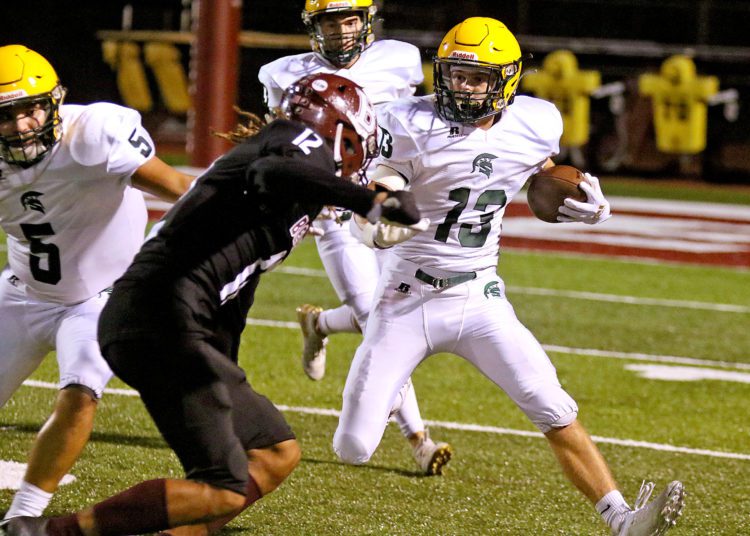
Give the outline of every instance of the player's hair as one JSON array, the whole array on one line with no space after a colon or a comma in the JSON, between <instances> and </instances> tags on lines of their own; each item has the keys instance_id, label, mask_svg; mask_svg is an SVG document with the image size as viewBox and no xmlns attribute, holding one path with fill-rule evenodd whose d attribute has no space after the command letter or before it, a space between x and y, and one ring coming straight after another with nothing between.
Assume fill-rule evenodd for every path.
<instances>
[{"instance_id":1,"label":"player's hair","mask_svg":"<svg viewBox=\"0 0 750 536\"><path fill-rule=\"evenodd\" d=\"M253 113L245 111L234 105L233 109L244 121L241 120L231 131L223 132L211 131L212 134L220 138L225 139L234 143L240 143L246 139L255 136L267 124L266 120Z\"/></svg>"}]
</instances>

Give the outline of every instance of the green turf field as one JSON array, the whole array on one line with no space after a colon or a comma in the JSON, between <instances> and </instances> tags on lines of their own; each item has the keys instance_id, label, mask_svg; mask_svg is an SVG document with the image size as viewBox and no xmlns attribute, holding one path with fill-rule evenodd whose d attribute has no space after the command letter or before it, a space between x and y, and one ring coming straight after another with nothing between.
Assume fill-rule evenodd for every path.
<instances>
[{"instance_id":1,"label":"green turf field","mask_svg":"<svg viewBox=\"0 0 750 536\"><path fill-rule=\"evenodd\" d=\"M672 535L750 535L750 425L746 416L750 389L750 273L746 270L655 264L510 251L503 254L499 267L518 315L548 349L563 384L580 404L580 419L597 439L628 500L633 501L643 478L657 481L657 492L672 479L684 480L688 494L684 515ZM328 374L322 382L308 381L299 364L301 337L294 327L294 307L303 302L337 306L335 295L323 275L314 245L308 238L279 270L264 276L243 342L241 360L255 388L286 408L285 415L297 433L303 449L303 461L287 482L232 523L225 533L263 535L608 535L593 508L563 479L543 438L514 433L535 431L518 409L468 364L449 354L432 357L417 369L414 380L424 419L431 421L432 437L452 443L456 454L443 477L421 477L396 426L391 424L375 457L364 468L342 465L330 448L337 418L315 410L338 410L345 375L359 338L352 335L333 336L329 345ZM60 489L47 512L51 515L79 508L146 478L181 475L179 467L135 397L110 394L102 401L94 436L73 472L78 480ZM0 414L0 459L23 461L36 431L50 412L53 390L23 386ZM641 378L629 365L712 368L736 375L732 380L669 381ZM648 304L563 297L564 291L590 291L610 295L673 301ZM48 358L33 379L49 382L56 381L55 360ZM8 508L13 492L0 489L0 513ZM694 358L697 364L683 363L662 356ZM553 289L551 295L535 295L529 288ZM618 440L631 440L655 445L629 446ZM465 430L471 424L488 427L480 431ZM314 269L303 276L292 268ZM720 311L712 304L735 305ZM109 387L126 387L116 380Z\"/></svg>"}]
</instances>

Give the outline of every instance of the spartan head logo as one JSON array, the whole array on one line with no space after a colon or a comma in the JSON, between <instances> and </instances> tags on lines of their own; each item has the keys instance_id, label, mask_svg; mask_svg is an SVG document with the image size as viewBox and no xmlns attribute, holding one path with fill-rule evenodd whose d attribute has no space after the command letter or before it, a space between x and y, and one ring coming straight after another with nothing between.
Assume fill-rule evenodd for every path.
<instances>
[{"instance_id":1,"label":"spartan head logo","mask_svg":"<svg viewBox=\"0 0 750 536\"><path fill-rule=\"evenodd\" d=\"M23 194L20 199L21 203L25 210L33 210L38 211L44 214L45 210L43 205L39 198L45 194L38 192L34 191L30 191Z\"/></svg>"},{"instance_id":2,"label":"spartan head logo","mask_svg":"<svg viewBox=\"0 0 750 536\"><path fill-rule=\"evenodd\" d=\"M499 281L491 281L485 285L483 292L486 299L490 299L491 297L502 298L502 293L499 287Z\"/></svg>"},{"instance_id":3,"label":"spartan head logo","mask_svg":"<svg viewBox=\"0 0 750 536\"><path fill-rule=\"evenodd\" d=\"M475 158L472 165L472 172L478 169L478 171L484 174L489 178L493 170L492 163L493 158L494 160L498 156L488 153L482 153Z\"/></svg>"}]
</instances>

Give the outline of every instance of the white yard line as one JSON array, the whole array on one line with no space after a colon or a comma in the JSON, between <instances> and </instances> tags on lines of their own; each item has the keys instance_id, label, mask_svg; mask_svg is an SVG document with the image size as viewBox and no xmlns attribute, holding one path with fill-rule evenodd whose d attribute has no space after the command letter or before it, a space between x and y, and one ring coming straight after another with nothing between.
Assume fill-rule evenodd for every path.
<instances>
[{"instance_id":1,"label":"white yard line","mask_svg":"<svg viewBox=\"0 0 750 536\"><path fill-rule=\"evenodd\" d=\"M694 309L746 314L750 313L750 306L682 300L661 299L599 293L532 287L527 287L510 285L505 288L510 292L519 294L561 297L593 301L679 308ZM280 266L273 272L302 276L326 278L327 276L324 270L314 269L292 266ZM0 244L0 251L5 251L5 246Z\"/></svg>"},{"instance_id":2,"label":"white yard line","mask_svg":"<svg viewBox=\"0 0 750 536\"><path fill-rule=\"evenodd\" d=\"M21 483L26 472L27 464L8 460L0 460L0 489L6 489L15 490L19 489ZM59 485L66 485L76 480L75 476L67 474L60 481Z\"/></svg>"},{"instance_id":3,"label":"white yard line","mask_svg":"<svg viewBox=\"0 0 750 536\"><path fill-rule=\"evenodd\" d=\"M585 300L640 305L669 307L694 309L747 314L750 313L750 306L695 301L649 298L624 295L617 295L580 291L575 291L533 287L515 286L511 285L506 287L508 292L529 295L538 295L560 297ZM291 266L281 266L273 271L285 274L326 278L327 276L324 270L313 269Z\"/></svg>"},{"instance_id":4,"label":"white yard line","mask_svg":"<svg viewBox=\"0 0 750 536\"><path fill-rule=\"evenodd\" d=\"M731 362L667 355L659 355L631 352L621 352L570 347L546 344L542 344L545 351L563 354L599 357L628 360L680 364L704 366L743 370L750 370L750 364L739 362ZM247 325L297 330L301 329L298 322L247 318Z\"/></svg>"},{"instance_id":5,"label":"white yard line","mask_svg":"<svg viewBox=\"0 0 750 536\"><path fill-rule=\"evenodd\" d=\"M750 454L727 452L676 446L673 445L625 439L612 438L597 436L591 436L595 442L635 448L695 455L717 458L724 458L750 461ZM538 432L497 427L466 423L460 423L445 421L424 420L426 425L456 430L501 435L509 435L526 437L543 438L543 434ZM281 405L277 404L278 409L285 412L337 417L341 414L338 410L331 409ZM26 380L23 385L34 387L52 389L58 389L57 384L32 380ZM106 388L105 393L110 394L135 397L139 395L136 391L127 389L112 389Z\"/></svg>"},{"instance_id":6,"label":"white yard line","mask_svg":"<svg viewBox=\"0 0 750 536\"><path fill-rule=\"evenodd\" d=\"M750 313L750 307L740 305L680 300L648 298L623 295L616 295L579 291L572 291L544 288L511 286L506 287L509 292L530 295L554 296L586 300L630 304L695 309L739 313Z\"/></svg>"},{"instance_id":7,"label":"white yard line","mask_svg":"<svg viewBox=\"0 0 750 536\"><path fill-rule=\"evenodd\" d=\"M738 362L729 362L668 355L659 355L640 353L620 352L592 349L577 348L545 344L543 344L544 351L565 354L599 357L629 360L694 365L714 367L743 370L750 370L750 364ZM299 329L298 323L295 328Z\"/></svg>"}]
</instances>

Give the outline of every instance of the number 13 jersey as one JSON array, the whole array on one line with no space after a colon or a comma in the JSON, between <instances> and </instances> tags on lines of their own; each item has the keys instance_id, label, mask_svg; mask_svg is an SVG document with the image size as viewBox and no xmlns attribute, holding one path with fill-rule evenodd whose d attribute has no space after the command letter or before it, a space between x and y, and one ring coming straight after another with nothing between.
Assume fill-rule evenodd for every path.
<instances>
[{"instance_id":1,"label":"number 13 jersey","mask_svg":"<svg viewBox=\"0 0 750 536\"><path fill-rule=\"evenodd\" d=\"M0 161L0 224L7 235L9 265L14 275L25 285L30 296L40 300L69 305L86 300L108 287L124 272L143 241L147 215L142 193L130 186L130 175L155 154L153 142L141 124L140 115L135 111L109 103L97 103L88 106L63 105L60 110L62 121L62 136L49 155L40 162L26 169Z\"/></svg>"},{"instance_id":2,"label":"number 13 jersey","mask_svg":"<svg viewBox=\"0 0 750 536\"><path fill-rule=\"evenodd\" d=\"M408 182L407 188L413 192L422 215L432 222L427 230L394 247L392 251L400 257L427 267L436 267L451 271L475 271L497 265L501 223L506 205L522 187L530 175L538 171L548 158L558 153L562 126L561 116L552 103L535 98L520 96L502 114L497 122L487 131L466 124L446 122L435 113L433 95L396 100L377 109L380 129L380 157L374 162L397 170Z\"/></svg>"}]
</instances>

